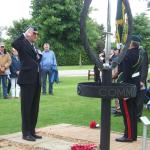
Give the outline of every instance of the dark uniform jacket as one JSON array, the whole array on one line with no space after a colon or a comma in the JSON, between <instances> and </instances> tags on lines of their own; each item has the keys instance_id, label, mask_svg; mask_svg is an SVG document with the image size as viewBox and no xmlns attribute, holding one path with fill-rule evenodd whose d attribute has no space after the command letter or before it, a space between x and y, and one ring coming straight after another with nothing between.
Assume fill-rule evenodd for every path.
<instances>
[{"instance_id":1,"label":"dark uniform jacket","mask_svg":"<svg viewBox=\"0 0 150 150\"><path fill-rule=\"evenodd\" d=\"M36 83L39 78L40 81L39 71L40 73L39 69L40 65L39 67L39 61L37 57L37 53L36 53L34 48L30 43L24 36L23 34L12 43L12 47L13 47L18 51L19 57L21 64L20 72L18 78L18 84L22 85L23 84L32 84Z\"/></svg>"},{"instance_id":2,"label":"dark uniform jacket","mask_svg":"<svg viewBox=\"0 0 150 150\"><path fill-rule=\"evenodd\" d=\"M119 72L119 76L117 77L122 76L122 82L130 83L132 84L136 84L137 82L137 87L139 87L139 85L140 87L139 82L135 81L136 78L137 81L137 77L139 81L140 79L140 73L141 65L142 57L141 59L139 54L140 50L136 48L132 48L134 49L129 49L126 54L125 57L119 66L118 70ZM139 76L138 76L135 78L134 78L132 77L134 73L136 73L139 72Z\"/></svg>"}]
</instances>

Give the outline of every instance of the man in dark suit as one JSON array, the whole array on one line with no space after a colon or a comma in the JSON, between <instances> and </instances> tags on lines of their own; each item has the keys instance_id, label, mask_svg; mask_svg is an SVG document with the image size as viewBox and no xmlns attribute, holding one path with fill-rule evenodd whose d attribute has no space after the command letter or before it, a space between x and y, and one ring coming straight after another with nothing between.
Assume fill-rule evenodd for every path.
<instances>
[{"instance_id":1,"label":"man in dark suit","mask_svg":"<svg viewBox=\"0 0 150 150\"><path fill-rule=\"evenodd\" d=\"M40 59L40 55L34 45L34 43L37 39L38 33L37 29L34 27L29 27L25 33L24 33L19 37L12 43L12 47L13 47L18 51L19 57L21 64L20 72L18 78L18 84L20 85L21 89L21 104L22 124L22 129L23 139L25 140L32 141L36 141L36 139L38 139L42 138L41 136L37 135L36 134L35 129L37 121L39 108L40 94L41 89L40 76L40 64L39 66Z\"/></svg>"}]
</instances>

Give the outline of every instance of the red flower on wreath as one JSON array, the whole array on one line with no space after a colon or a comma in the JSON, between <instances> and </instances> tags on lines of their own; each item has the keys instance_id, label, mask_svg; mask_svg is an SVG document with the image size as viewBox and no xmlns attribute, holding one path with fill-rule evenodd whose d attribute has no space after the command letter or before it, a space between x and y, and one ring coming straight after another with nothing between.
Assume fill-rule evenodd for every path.
<instances>
[{"instance_id":1,"label":"red flower on wreath","mask_svg":"<svg viewBox=\"0 0 150 150\"><path fill-rule=\"evenodd\" d=\"M95 122L94 120L90 122L90 128L96 128L97 122L96 124L96 120Z\"/></svg>"}]
</instances>

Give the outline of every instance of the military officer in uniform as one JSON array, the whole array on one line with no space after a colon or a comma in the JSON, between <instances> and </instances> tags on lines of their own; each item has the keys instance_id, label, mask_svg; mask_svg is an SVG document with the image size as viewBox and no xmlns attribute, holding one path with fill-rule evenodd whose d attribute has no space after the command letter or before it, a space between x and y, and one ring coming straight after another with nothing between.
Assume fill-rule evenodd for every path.
<instances>
[{"instance_id":1,"label":"military officer in uniform","mask_svg":"<svg viewBox=\"0 0 150 150\"><path fill-rule=\"evenodd\" d=\"M139 49L140 42L140 38L137 36L133 35L131 39L131 43L129 48L124 58L120 64L119 63L117 71L113 72L113 75L112 75L115 79L116 75L118 78L118 82L122 82L126 83L135 84L137 88L137 93L139 92L140 88L140 71L142 59L143 59ZM125 127L124 134L123 136L116 139L116 141L121 142L129 142L136 141L137 139L137 107L136 103L137 99L137 95L135 98L127 98L121 99L119 100L121 111L123 116L124 124Z\"/></svg>"}]
</instances>

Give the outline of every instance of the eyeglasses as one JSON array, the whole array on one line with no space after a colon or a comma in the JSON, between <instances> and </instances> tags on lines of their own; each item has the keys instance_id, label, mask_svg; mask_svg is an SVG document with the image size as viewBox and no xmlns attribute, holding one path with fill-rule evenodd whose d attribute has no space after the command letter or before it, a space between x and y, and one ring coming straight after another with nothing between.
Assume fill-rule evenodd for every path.
<instances>
[{"instance_id":1,"label":"eyeglasses","mask_svg":"<svg viewBox=\"0 0 150 150\"><path fill-rule=\"evenodd\" d=\"M4 48L4 46L0 46L2 48Z\"/></svg>"}]
</instances>

